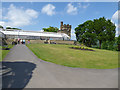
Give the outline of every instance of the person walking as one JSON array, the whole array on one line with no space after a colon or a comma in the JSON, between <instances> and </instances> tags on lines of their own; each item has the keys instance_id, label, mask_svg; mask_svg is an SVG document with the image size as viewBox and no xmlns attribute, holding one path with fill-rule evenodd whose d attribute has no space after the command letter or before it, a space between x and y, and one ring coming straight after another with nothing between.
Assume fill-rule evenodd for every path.
<instances>
[{"instance_id":1,"label":"person walking","mask_svg":"<svg viewBox=\"0 0 120 90\"><path fill-rule=\"evenodd\" d=\"M25 38L23 41L23 44L25 44Z\"/></svg>"},{"instance_id":2,"label":"person walking","mask_svg":"<svg viewBox=\"0 0 120 90\"><path fill-rule=\"evenodd\" d=\"M23 44L23 40L22 39L20 40L21 44Z\"/></svg>"},{"instance_id":3,"label":"person walking","mask_svg":"<svg viewBox=\"0 0 120 90\"><path fill-rule=\"evenodd\" d=\"M18 38L18 44L20 44L20 38Z\"/></svg>"},{"instance_id":4,"label":"person walking","mask_svg":"<svg viewBox=\"0 0 120 90\"><path fill-rule=\"evenodd\" d=\"M30 40L28 40L28 44L30 44Z\"/></svg>"}]
</instances>

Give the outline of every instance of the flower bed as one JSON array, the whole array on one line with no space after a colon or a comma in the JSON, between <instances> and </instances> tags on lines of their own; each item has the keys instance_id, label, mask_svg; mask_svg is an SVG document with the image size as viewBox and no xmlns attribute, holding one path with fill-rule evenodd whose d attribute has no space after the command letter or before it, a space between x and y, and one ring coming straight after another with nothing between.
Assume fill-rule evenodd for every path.
<instances>
[{"instance_id":1,"label":"flower bed","mask_svg":"<svg viewBox=\"0 0 120 90\"><path fill-rule=\"evenodd\" d=\"M76 46L78 47L69 47L72 49L82 50L91 51L95 51L86 47L80 47Z\"/></svg>"}]
</instances>

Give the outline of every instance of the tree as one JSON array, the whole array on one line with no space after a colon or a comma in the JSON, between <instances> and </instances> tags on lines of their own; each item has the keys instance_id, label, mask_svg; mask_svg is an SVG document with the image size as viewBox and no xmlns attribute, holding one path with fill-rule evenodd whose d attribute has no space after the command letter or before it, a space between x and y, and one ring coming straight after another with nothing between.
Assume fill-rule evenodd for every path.
<instances>
[{"instance_id":1,"label":"tree","mask_svg":"<svg viewBox=\"0 0 120 90\"><path fill-rule=\"evenodd\" d=\"M16 28L10 28L13 29L20 30L22 29Z\"/></svg>"},{"instance_id":2,"label":"tree","mask_svg":"<svg viewBox=\"0 0 120 90\"><path fill-rule=\"evenodd\" d=\"M96 38L96 36L95 32L93 28L93 23L94 25L93 21L89 20L87 21L82 24L78 25L79 26L75 28L75 32L77 40L78 41L81 43L85 44L87 46L91 47L91 45L94 45L96 41L95 36Z\"/></svg>"},{"instance_id":3,"label":"tree","mask_svg":"<svg viewBox=\"0 0 120 90\"><path fill-rule=\"evenodd\" d=\"M13 29L10 27L6 27L6 29Z\"/></svg>"},{"instance_id":4,"label":"tree","mask_svg":"<svg viewBox=\"0 0 120 90\"><path fill-rule=\"evenodd\" d=\"M48 28L44 28L42 29L46 32L57 32L59 29L56 27L51 27L51 26Z\"/></svg>"},{"instance_id":5,"label":"tree","mask_svg":"<svg viewBox=\"0 0 120 90\"><path fill-rule=\"evenodd\" d=\"M107 21L103 16L102 18L96 19L94 19L94 27L97 38L96 36L97 40L98 38L99 44L99 48L101 49L102 42L107 41L107 40L110 41L114 41L115 39L115 35L116 31L115 28L116 28L115 24L112 23L111 20L108 19Z\"/></svg>"},{"instance_id":6,"label":"tree","mask_svg":"<svg viewBox=\"0 0 120 90\"><path fill-rule=\"evenodd\" d=\"M0 28L3 28L2 24L1 26L0 24Z\"/></svg>"},{"instance_id":7,"label":"tree","mask_svg":"<svg viewBox=\"0 0 120 90\"><path fill-rule=\"evenodd\" d=\"M115 40L115 35L116 31L115 28L116 28L115 24L112 23L111 20L108 19L107 21L103 16L102 18L96 19L92 20L94 21L89 20L87 21L82 24L78 25L79 26L75 28L75 32L77 41L78 41L88 46L94 45L98 42L96 41L99 41L99 46L100 50L101 48L102 43L107 41L110 42L109 46L110 47L111 47L110 45L112 45L114 40Z\"/></svg>"},{"instance_id":8,"label":"tree","mask_svg":"<svg viewBox=\"0 0 120 90\"><path fill-rule=\"evenodd\" d=\"M117 39L118 50L120 51L120 34Z\"/></svg>"},{"instance_id":9,"label":"tree","mask_svg":"<svg viewBox=\"0 0 120 90\"><path fill-rule=\"evenodd\" d=\"M120 44L120 34L117 39L117 44Z\"/></svg>"},{"instance_id":10,"label":"tree","mask_svg":"<svg viewBox=\"0 0 120 90\"><path fill-rule=\"evenodd\" d=\"M22 29L16 28L6 27L6 29L11 29L20 30Z\"/></svg>"}]
</instances>

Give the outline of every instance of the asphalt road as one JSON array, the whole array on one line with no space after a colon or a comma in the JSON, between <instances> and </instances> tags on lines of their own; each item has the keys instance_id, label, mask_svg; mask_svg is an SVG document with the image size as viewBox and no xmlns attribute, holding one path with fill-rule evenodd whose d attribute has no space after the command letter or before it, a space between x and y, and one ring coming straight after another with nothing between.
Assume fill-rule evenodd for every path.
<instances>
[{"instance_id":1,"label":"asphalt road","mask_svg":"<svg viewBox=\"0 0 120 90\"><path fill-rule=\"evenodd\" d=\"M5 70L9 70L9 72L6 72L3 76L3 85L2 83L3 88L118 88L118 69L106 69L102 70L98 69L92 69L76 68L72 68L54 64L52 63L43 61L39 59L24 45L18 45L14 46L6 57L3 61L3 69Z\"/></svg>"}]
</instances>

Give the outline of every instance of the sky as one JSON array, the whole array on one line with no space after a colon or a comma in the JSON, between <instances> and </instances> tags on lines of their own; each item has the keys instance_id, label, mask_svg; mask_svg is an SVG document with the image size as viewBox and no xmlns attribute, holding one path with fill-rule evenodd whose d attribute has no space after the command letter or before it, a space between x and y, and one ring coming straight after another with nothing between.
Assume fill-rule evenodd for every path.
<instances>
[{"instance_id":1,"label":"sky","mask_svg":"<svg viewBox=\"0 0 120 90\"><path fill-rule=\"evenodd\" d=\"M46 28L50 26L56 27L60 28L60 23L62 20L64 24L68 24L72 25L72 30L71 35L72 35L71 39L73 40L77 39L75 37L74 30L78 25L83 23L88 20L91 20L99 18L104 16L107 19L111 19L112 21L117 27L120 26L120 24L118 24L118 14L119 12L118 7L118 3L116 2L3 2L2 5L2 9L0 9L0 14L2 14L2 21L0 21L0 25L2 25L5 27L7 26L20 28L20 29L24 30L33 31L40 31L43 29L41 28ZM118 35L118 28L115 30L117 31L116 36Z\"/></svg>"}]
</instances>

